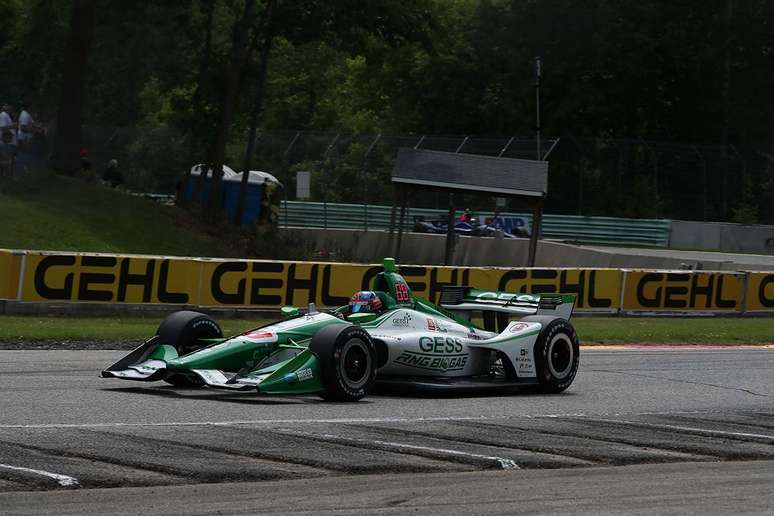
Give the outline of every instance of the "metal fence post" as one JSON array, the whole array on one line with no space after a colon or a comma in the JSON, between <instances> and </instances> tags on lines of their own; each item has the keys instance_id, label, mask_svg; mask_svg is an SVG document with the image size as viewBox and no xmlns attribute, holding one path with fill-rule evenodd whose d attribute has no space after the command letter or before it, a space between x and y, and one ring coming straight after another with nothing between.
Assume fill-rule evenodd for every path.
<instances>
[{"instance_id":1,"label":"metal fence post","mask_svg":"<svg viewBox=\"0 0 774 516\"><path fill-rule=\"evenodd\" d=\"M284 206L285 221L285 225L286 229L290 224L289 223L288 204L288 200L287 191L285 191L284 196L284 201L285 199Z\"/></svg>"},{"instance_id":2,"label":"metal fence post","mask_svg":"<svg viewBox=\"0 0 774 516\"><path fill-rule=\"evenodd\" d=\"M297 131L294 135L290 142L283 153L283 159L287 158L291 150L300 136L301 135L301 131Z\"/></svg>"},{"instance_id":3,"label":"metal fence post","mask_svg":"<svg viewBox=\"0 0 774 516\"><path fill-rule=\"evenodd\" d=\"M612 140L614 145L618 152L617 169L616 194L616 201L618 205L617 207L620 208L623 203L622 195L623 169L624 155L620 144L618 140Z\"/></svg>"},{"instance_id":4,"label":"metal fence post","mask_svg":"<svg viewBox=\"0 0 774 516\"><path fill-rule=\"evenodd\" d=\"M702 183L703 187L702 202L702 211L703 221L707 222L707 196L708 192L707 183L707 165L705 160L703 156L699 151L696 145L691 145L692 148L696 154L700 161L702 165Z\"/></svg>"},{"instance_id":5,"label":"metal fence post","mask_svg":"<svg viewBox=\"0 0 774 516\"><path fill-rule=\"evenodd\" d=\"M464 146L467 142L469 138L468 136L465 136L463 140L460 144L455 151L455 153L459 153Z\"/></svg>"},{"instance_id":6,"label":"metal fence post","mask_svg":"<svg viewBox=\"0 0 774 516\"><path fill-rule=\"evenodd\" d=\"M569 138L580 155L578 170L578 178L577 199L578 201L577 214L582 216L583 210L583 193L584 165L585 152L584 154L583 148L576 138L570 134Z\"/></svg>"},{"instance_id":7,"label":"metal fence post","mask_svg":"<svg viewBox=\"0 0 774 516\"><path fill-rule=\"evenodd\" d=\"M502 148L497 157L502 157L504 153L505 153L512 143L514 139L513 135L508 141L504 147Z\"/></svg>"},{"instance_id":8,"label":"metal fence post","mask_svg":"<svg viewBox=\"0 0 774 516\"><path fill-rule=\"evenodd\" d=\"M561 137L560 137L555 140L554 141L547 152L543 155L541 159L544 161L547 160L555 148L559 143L561 141Z\"/></svg>"},{"instance_id":9,"label":"metal fence post","mask_svg":"<svg viewBox=\"0 0 774 516\"><path fill-rule=\"evenodd\" d=\"M327 162L340 137L340 133L337 133L335 137L331 141L327 147L323 155L322 171L324 172L327 167ZM327 229L327 195L328 191L327 182L325 177L323 177L323 181L326 186L324 189L323 198L323 203L324 229Z\"/></svg>"},{"instance_id":10,"label":"metal fence post","mask_svg":"<svg viewBox=\"0 0 774 516\"><path fill-rule=\"evenodd\" d=\"M366 171L368 162L370 155L381 138L381 133L379 133L371 143L366 152L363 159L363 164L361 168L361 180L363 183L363 195L364 217L364 225L366 232L368 229L368 180L366 176Z\"/></svg>"},{"instance_id":11,"label":"metal fence post","mask_svg":"<svg viewBox=\"0 0 774 516\"><path fill-rule=\"evenodd\" d=\"M644 140L640 139L639 141L643 144L651 156L651 160L653 168L653 180L654 190L656 197L656 217L660 217L661 210L659 201L658 178L658 155L650 145Z\"/></svg>"},{"instance_id":12,"label":"metal fence post","mask_svg":"<svg viewBox=\"0 0 774 516\"><path fill-rule=\"evenodd\" d=\"M747 162L742 155L736 148L734 145L729 145L729 147L737 157L739 163L741 163L741 172L740 199L740 203L746 202L745 194L745 190L748 183L748 175Z\"/></svg>"},{"instance_id":13,"label":"metal fence post","mask_svg":"<svg viewBox=\"0 0 774 516\"><path fill-rule=\"evenodd\" d=\"M725 218L728 213L728 196L727 192L728 188L727 186L728 164L728 145L722 145L722 153L723 165L721 183L722 196L721 200L722 204L722 217Z\"/></svg>"},{"instance_id":14,"label":"metal fence post","mask_svg":"<svg viewBox=\"0 0 774 516\"><path fill-rule=\"evenodd\" d=\"M291 182L290 169L289 158L291 151L300 137L302 132L297 130L294 135L290 142L285 149L282 155L282 161L285 168L285 181L286 197L287 195L287 189Z\"/></svg>"}]
</instances>

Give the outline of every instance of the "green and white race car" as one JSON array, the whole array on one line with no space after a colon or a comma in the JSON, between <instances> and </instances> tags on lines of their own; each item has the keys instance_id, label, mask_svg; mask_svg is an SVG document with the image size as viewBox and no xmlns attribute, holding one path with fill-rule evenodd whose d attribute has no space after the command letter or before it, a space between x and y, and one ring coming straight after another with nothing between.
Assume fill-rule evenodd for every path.
<instances>
[{"instance_id":1,"label":"green and white race car","mask_svg":"<svg viewBox=\"0 0 774 516\"><path fill-rule=\"evenodd\" d=\"M384 259L384 270L374 278L371 291L356 292L347 306L318 312L312 304L304 311L289 306L282 309L285 319L225 339L218 324L205 314L189 311L174 312L161 323L156 335L102 372L102 377L144 381L162 380L177 386L204 386L227 389L254 389L267 394L317 394L330 401L355 401L363 398L378 382L389 392L407 388L429 393L529 386L543 393L558 393L568 388L577 374L579 359L579 341L570 319L576 297L563 294L538 295L485 291L467 287L447 287L442 291L439 306L413 295L391 258Z\"/></svg>"}]
</instances>

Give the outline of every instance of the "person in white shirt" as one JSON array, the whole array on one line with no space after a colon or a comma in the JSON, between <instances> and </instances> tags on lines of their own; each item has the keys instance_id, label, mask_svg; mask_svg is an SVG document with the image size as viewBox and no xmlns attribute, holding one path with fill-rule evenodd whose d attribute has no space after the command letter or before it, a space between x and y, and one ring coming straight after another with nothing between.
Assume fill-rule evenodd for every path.
<instances>
[{"instance_id":1,"label":"person in white shirt","mask_svg":"<svg viewBox=\"0 0 774 516\"><path fill-rule=\"evenodd\" d=\"M33 120L28 111L29 106L26 102L21 105L22 110L19 116L18 123L18 128L17 139L19 144L23 145L30 141L33 135Z\"/></svg>"},{"instance_id":2,"label":"person in white shirt","mask_svg":"<svg viewBox=\"0 0 774 516\"><path fill-rule=\"evenodd\" d=\"M4 104L0 113L0 134L1 134L7 131L15 134L14 125L13 121L9 113L10 111L10 105ZM14 139L13 144L16 143Z\"/></svg>"}]
</instances>

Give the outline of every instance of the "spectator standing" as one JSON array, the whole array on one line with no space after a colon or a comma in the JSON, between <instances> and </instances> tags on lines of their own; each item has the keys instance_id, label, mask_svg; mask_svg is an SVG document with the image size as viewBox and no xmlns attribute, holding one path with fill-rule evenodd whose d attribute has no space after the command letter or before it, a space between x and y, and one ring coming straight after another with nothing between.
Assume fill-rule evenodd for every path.
<instances>
[{"instance_id":1,"label":"spectator standing","mask_svg":"<svg viewBox=\"0 0 774 516\"><path fill-rule=\"evenodd\" d=\"M21 112L18 119L18 124L17 141L20 146L25 146L31 141L33 134L33 126L34 122L28 110L29 106L28 103L21 103Z\"/></svg>"},{"instance_id":2,"label":"spectator standing","mask_svg":"<svg viewBox=\"0 0 774 516\"><path fill-rule=\"evenodd\" d=\"M0 113L0 135L4 134L6 131L10 131L13 139L14 133L15 133L13 120L10 114L11 110L9 104L4 104ZM15 140L10 143L14 144Z\"/></svg>"},{"instance_id":3,"label":"spectator standing","mask_svg":"<svg viewBox=\"0 0 774 516\"><path fill-rule=\"evenodd\" d=\"M0 138L0 177L7 177L9 178L13 176L16 155L17 151L16 146L12 144L13 138L12 132L8 129L4 129Z\"/></svg>"}]
</instances>

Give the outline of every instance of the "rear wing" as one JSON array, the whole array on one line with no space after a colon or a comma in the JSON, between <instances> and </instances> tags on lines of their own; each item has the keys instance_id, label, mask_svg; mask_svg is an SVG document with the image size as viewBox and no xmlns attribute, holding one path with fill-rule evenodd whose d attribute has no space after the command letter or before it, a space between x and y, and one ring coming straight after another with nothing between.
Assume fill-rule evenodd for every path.
<instances>
[{"instance_id":1,"label":"rear wing","mask_svg":"<svg viewBox=\"0 0 774 516\"><path fill-rule=\"evenodd\" d=\"M480 290L470 287L448 286L442 288L439 305L447 310L460 313L463 317L470 318L470 312L479 311L486 313L499 313L506 317L511 316L543 315L554 316L569 320L573 312L575 301L575 295L569 294L530 294Z\"/></svg>"}]
</instances>

